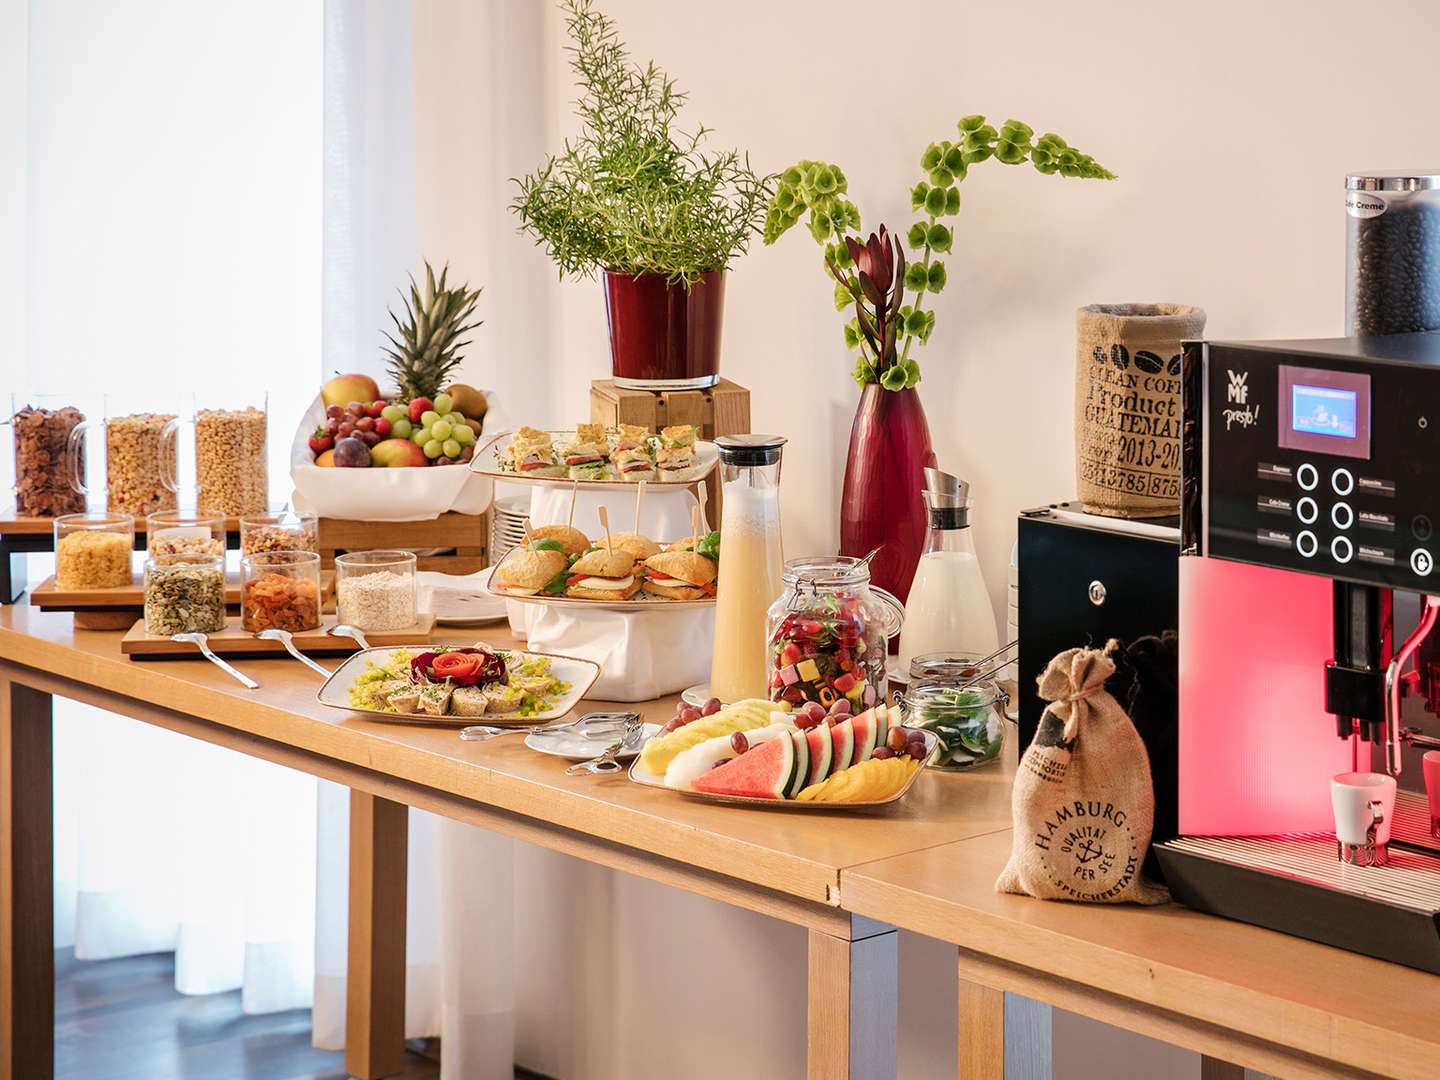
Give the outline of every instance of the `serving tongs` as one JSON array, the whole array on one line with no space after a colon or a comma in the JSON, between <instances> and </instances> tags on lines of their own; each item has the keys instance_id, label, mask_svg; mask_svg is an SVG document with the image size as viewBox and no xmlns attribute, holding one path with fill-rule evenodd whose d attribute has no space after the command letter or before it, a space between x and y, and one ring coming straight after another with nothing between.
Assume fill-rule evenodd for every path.
<instances>
[{"instance_id":1,"label":"serving tongs","mask_svg":"<svg viewBox=\"0 0 1440 1080\"><path fill-rule=\"evenodd\" d=\"M518 733L540 737L549 737L566 734L575 734L587 739L601 740L613 738L625 731L632 718L638 723L639 715L632 712L599 712L585 714L570 723L555 725L545 724L526 727L501 727L489 725L470 725L461 729L460 738L465 741L485 741L503 735Z\"/></svg>"},{"instance_id":2,"label":"serving tongs","mask_svg":"<svg viewBox=\"0 0 1440 1080\"><path fill-rule=\"evenodd\" d=\"M961 691L994 679L1013 662L1007 657L1010 652L1018 650L1018 639L1007 643L991 654L976 661L956 658L955 664L963 663L970 673L959 676L964 680L951 689ZM904 693L896 689L891 696L895 704L901 704ZM1005 705L1009 705L1010 695L1002 690L1002 700ZM1006 718L1015 721L1019 718L1005 711ZM907 690L909 685L907 671Z\"/></svg>"},{"instance_id":3,"label":"serving tongs","mask_svg":"<svg viewBox=\"0 0 1440 1080\"><path fill-rule=\"evenodd\" d=\"M623 733L619 739L595 758L569 766L565 770L565 775L603 775L621 771L623 767L616 758L620 753L637 747L643 731L643 725L639 715L631 713L625 722Z\"/></svg>"},{"instance_id":4,"label":"serving tongs","mask_svg":"<svg viewBox=\"0 0 1440 1080\"><path fill-rule=\"evenodd\" d=\"M219 656L209 647L207 635L200 632L171 634L170 641L194 644L206 658L233 677L248 689L258 689L260 684L245 675Z\"/></svg>"},{"instance_id":5,"label":"serving tongs","mask_svg":"<svg viewBox=\"0 0 1440 1080\"><path fill-rule=\"evenodd\" d=\"M304 654L294 645L292 633L277 627L259 631L255 636L259 639L279 641L292 656L324 677L328 679L333 673Z\"/></svg>"}]
</instances>

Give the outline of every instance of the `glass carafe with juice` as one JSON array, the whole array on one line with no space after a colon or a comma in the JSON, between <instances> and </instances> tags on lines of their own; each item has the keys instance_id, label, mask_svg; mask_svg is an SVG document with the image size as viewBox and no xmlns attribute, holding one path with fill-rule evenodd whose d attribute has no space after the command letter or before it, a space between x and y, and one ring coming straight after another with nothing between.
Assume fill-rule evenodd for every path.
<instances>
[{"instance_id":1,"label":"glass carafe with juice","mask_svg":"<svg viewBox=\"0 0 1440 1080\"><path fill-rule=\"evenodd\" d=\"M782 589L783 561L780 526L779 487L783 437L766 435L738 435L717 437L721 474L721 572L717 588L710 693L724 702L767 697L767 610Z\"/></svg>"},{"instance_id":2,"label":"glass carafe with juice","mask_svg":"<svg viewBox=\"0 0 1440 1080\"><path fill-rule=\"evenodd\" d=\"M937 469L927 468L924 495L928 517L928 533L908 598L900 647L899 672L908 673L912 657L939 652L975 658L988 657L998 649L999 643L994 614L976 553L969 521L968 483Z\"/></svg>"}]
</instances>

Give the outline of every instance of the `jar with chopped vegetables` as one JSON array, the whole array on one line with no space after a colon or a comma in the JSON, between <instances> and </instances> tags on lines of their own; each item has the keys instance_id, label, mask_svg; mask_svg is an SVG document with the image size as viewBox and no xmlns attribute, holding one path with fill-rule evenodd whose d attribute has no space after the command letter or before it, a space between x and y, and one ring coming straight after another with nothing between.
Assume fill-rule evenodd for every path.
<instances>
[{"instance_id":1,"label":"jar with chopped vegetables","mask_svg":"<svg viewBox=\"0 0 1440 1080\"><path fill-rule=\"evenodd\" d=\"M1004 739L1004 707L1010 698L996 681L990 680L975 681L961 676L918 678L913 679L904 695L896 695L905 713L905 727L933 730L940 742L931 767L950 770L964 770L986 765L998 760Z\"/></svg>"},{"instance_id":2,"label":"jar with chopped vegetables","mask_svg":"<svg viewBox=\"0 0 1440 1080\"><path fill-rule=\"evenodd\" d=\"M317 629L320 624L319 555L309 552L283 550L248 554L241 558L242 590L242 629L254 634L267 629L281 629L292 632Z\"/></svg>"}]
</instances>

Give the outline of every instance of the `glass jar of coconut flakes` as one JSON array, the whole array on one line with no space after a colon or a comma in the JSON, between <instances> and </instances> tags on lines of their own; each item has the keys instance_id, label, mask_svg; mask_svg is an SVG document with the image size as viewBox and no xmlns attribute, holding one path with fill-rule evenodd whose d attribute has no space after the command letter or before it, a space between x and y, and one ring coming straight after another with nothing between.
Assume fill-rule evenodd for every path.
<instances>
[{"instance_id":1,"label":"glass jar of coconut flakes","mask_svg":"<svg viewBox=\"0 0 1440 1080\"><path fill-rule=\"evenodd\" d=\"M398 550L373 550L339 555L335 559L337 614L338 622L369 632L408 629L417 622L415 577L417 560L413 552Z\"/></svg>"}]
</instances>

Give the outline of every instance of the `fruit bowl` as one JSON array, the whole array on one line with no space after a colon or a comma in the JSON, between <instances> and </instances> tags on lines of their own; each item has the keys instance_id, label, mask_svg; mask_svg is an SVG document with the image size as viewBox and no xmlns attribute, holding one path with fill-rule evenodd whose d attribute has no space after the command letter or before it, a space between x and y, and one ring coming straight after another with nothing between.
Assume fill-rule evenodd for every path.
<instances>
[{"instance_id":1,"label":"fruit bowl","mask_svg":"<svg viewBox=\"0 0 1440 1080\"><path fill-rule=\"evenodd\" d=\"M493 481L459 464L436 466L342 468L316 466L309 442L310 435L325 422L325 403L318 394L299 422L291 447L291 474L295 489L295 507L324 517L376 521L416 521L432 519L450 511L478 515L488 509L493 497ZM494 413L493 395L489 395L493 405L485 420L489 424Z\"/></svg>"}]
</instances>

